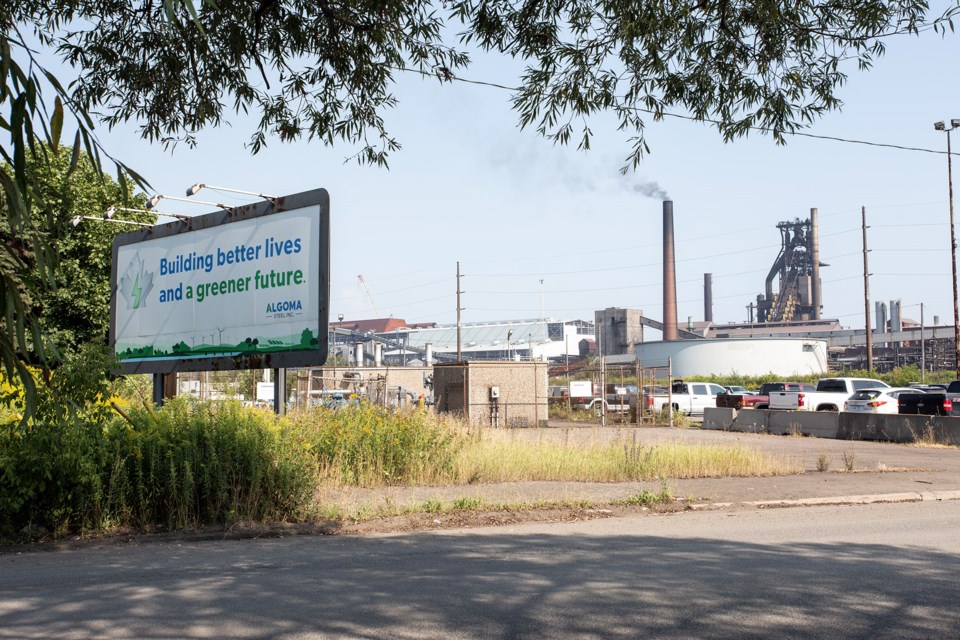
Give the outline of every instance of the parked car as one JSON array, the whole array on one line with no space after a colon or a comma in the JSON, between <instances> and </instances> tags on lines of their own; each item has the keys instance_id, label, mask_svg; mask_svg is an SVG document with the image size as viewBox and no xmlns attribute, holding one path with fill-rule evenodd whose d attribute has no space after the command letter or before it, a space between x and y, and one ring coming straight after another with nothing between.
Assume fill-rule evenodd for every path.
<instances>
[{"instance_id":1,"label":"parked car","mask_svg":"<svg viewBox=\"0 0 960 640\"><path fill-rule=\"evenodd\" d=\"M600 412L601 407L608 412L627 412L636 406L638 393L638 386L631 384L622 385L610 382L606 387L606 393L602 396L598 394L592 397L582 397L573 399L573 408ZM595 385L595 392L599 392L599 385Z\"/></svg>"},{"instance_id":2,"label":"parked car","mask_svg":"<svg viewBox=\"0 0 960 640\"><path fill-rule=\"evenodd\" d=\"M862 378L838 377L840 378L827 378L819 380L815 391L778 391L770 394L769 408L777 410L840 411L848 398L858 391L868 389L888 389L889 385L879 380Z\"/></svg>"},{"instance_id":3,"label":"parked car","mask_svg":"<svg viewBox=\"0 0 960 640\"><path fill-rule=\"evenodd\" d=\"M726 386L722 387L726 390L726 395L754 395L754 392L750 390L745 387L741 386L731 385L733 386Z\"/></svg>"},{"instance_id":4,"label":"parked car","mask_svg":"<svg viewBox=\"0 0 960 640\"><path fill-rule=\"evenodd\" d=\"M668 409L672 401L674 411L682 411L688 415L697 416L702 416L706 407L715 407L717 395L725 393L725 389L719 385L710 383L696 382L687 383L681 380L672 382L672 395L648 395L646 400L648 410L660 412Z\"/></svg>"},{"instance_id":5,"label":"parked car","mask_svg":"<svg viewBox=\"0 0 960 640\"><path fill-rule=\"evenodd\" d=\"M855 392L844 404L844 411L855 413L866 413L897 414L899 409L898 398L901 394L910 393L917 393L915 388L888 388L886 389L866 389Z\"/></svg>"},{"instance_id":6,"label":"parked car","mask_svg":"<svg viewBox=\"0 0 960 640\"><path fill-rule=\"evenodd\" d=\"M740 409L745 408L765 409L769 408L769 397L770 393L782 391L800 391L809 392L814 390L814 386L809 384L796 382L773 382L762 385L758 393L749 395L739 394L725 394L716 396L716 407Z\"/></svg>"},{"instance_id":7,"label":"parked car","mask_svg":"<svg viewBox=\"0 0 960 640\"><path fill-rule=\"evenodd\" d=\"M950 383L945 391L933 390L925 392L918 392L913 388L910 393L902 393L898 399L899 414L916 415L935 415L956 416L960 415L960 379Z\"/></svg>"}]
</instances>

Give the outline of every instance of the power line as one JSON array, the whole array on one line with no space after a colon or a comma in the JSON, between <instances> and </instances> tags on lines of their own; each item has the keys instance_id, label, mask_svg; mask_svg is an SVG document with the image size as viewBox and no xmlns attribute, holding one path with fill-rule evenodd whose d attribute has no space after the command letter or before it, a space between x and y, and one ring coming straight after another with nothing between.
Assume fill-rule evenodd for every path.
<instances>
[{"instance_id":1,"label":"power line","mask_svg":"<svg viewBox=\"0 0 960 640\"><path fill-rule=\"evenodd\" d=\"M905 151L920 152L939 155L948 155L947 151L862 140L795 131L780 131L782 135L796 136L814 139ZM634 111L653 115L656 121L666 117L721 126L724 122L717 120L635 107L625 107ZM451 82L455 81L463 83L500 89L516 93L522 90L518 87L512 87L494 82L475 80L459 77L451 73L443 79ZM747 129L771 134L774 130L770 128L750 125ZM404 68L400 70L431 77L435 75L421 70ZM959 151L951 155L960 155Z\"/></svg>"}]
</instances>

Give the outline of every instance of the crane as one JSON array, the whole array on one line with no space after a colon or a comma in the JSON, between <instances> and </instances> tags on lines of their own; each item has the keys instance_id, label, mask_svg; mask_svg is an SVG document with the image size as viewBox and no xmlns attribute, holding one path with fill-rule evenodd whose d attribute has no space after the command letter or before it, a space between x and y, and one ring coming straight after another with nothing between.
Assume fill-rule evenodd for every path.
<instances>
[{"instance_id":1,"label":"crane","mask_svg":"<svg viewBox=\"0 0 960 640\"><path fill-rule=\"evenodd\" d=\"M374 312L376 317L379 319L380 315L375 304L372 296L365 282L363 275L362 274L357 276L360 285L363 289L366 295L369 300Z\"/></svg>"}]
</instances>

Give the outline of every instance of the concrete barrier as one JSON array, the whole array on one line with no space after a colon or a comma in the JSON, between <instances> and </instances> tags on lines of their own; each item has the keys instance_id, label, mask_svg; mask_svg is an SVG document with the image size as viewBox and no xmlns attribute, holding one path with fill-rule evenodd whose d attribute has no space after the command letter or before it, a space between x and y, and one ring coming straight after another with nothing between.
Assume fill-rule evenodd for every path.
<instances>
[{"instance_id":1,"label":"concrete barrier","mask_svg":"<svg viewBox=\"0 0 960 640\"><path fill-rule=\"evenodd\" d=\"M738 412L730 429L734 431L752 433L763 433L767 431L767 415L769 412L765 410L744 409Z\"/></svg>"},{"instance_id":2,"label":"concrete barrier","mask_svg":"<svg viewBox=\"0 0 960 640\"><path fill-rule=\"evenodd\" d=\"M916 415L896 415L843 413L839 432L837 437L842 439L875 440L898 442L924 442L955 445L960 444L960 418Z\"/></svg>"},{"instance_id":3,"label":"concrete barrier","mask_svg":"<svg viewBox=\"0 0 960 640\"><path fill-rule=\"evenodd\" d=\"M730 408L706 407L704 410L703 420L700 429L721 430L729 430L737 413L736 409Z\"/></svg>"},{"instance_id":4,"label":"concrete barrier","mask_svg":"<svg viewBox=\"0 0 960 640\"><path fill-rule=\"evenodd\" d=\"M748 409L706 408L701 428L753 433L767 433L779 435L803 435L824 438L902 442L925 442L941 444L960 445L960 417L946 417L886 414L863 414L840 412L778 411Z\"/></svg>"},{"instance_id":5,"label":"concrete barrier","mask_svg":"<svg viewBox=\"0 0 960 640\"><path fill-rule=\"evenodd\" d=\"M769 433L784 435L802 435L826 438L837 438L839 430L840 414L835 412L781 411L765 411L768 415L768 421L767 425Z\"/></svg>"}]
</instances>

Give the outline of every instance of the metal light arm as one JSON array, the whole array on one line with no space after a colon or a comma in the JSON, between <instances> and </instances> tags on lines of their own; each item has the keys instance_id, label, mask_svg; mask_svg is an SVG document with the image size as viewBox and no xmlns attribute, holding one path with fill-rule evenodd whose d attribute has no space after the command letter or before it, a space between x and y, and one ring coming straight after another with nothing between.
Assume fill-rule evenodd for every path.
<instances>
[{"instance_id":1,"label":"metal light arm","mask_svg":"<svg viewBox=\"0 0 960 640\"><path fill-rule=\"evenodd\" d=\"M199 200L195 200L158 194L149 199L146 206L148 210L152 209L163 199L194 204L202 204L216 207L229 212L233 212L233 207L220 203Z\"/></svg>"},{"instance_id":2,"label":"metal light arm","mask_svg":"<svg viewBox=\"0 0 960 640\"><path fill-rule=\"evenodd\" d=\"M205 188L219 191L223 191L248 195L255 196L274 202L277 200L277 196L273 196L257 192L211 185L197 182L186 190L187 198L195 195L201 190Z\"/></svg>"},{"instance_id":3,"label":"metal light arm","mask_svg":"<svg viewBox=\"0 0 960 640\"><path fill-rule=\"evenodd\" d=\"M112 206L110 206L103 215L103 219L118 221L114 217L118 211L122 211L138 213L149 213L160 216L171 217L183 221L187 221L191 219L191 216L180 214L171 213L156 211L152 211L145 209L140 209Z\"/></svg>"},{"instance_id":4,"label":"metal light arm","mask_svg":"<svg viewBox=\"0 0 960 640\"><path fill-rule=\"evenodd\" d=\"M69 220L72 227L77 227L82 220L88 220L100 222L107 221L116 223L134 225L144 227L152 228L153 224L133 221L129 221L103 217L104 218L89 216L75 216Z\"/></svg>"}]
</instances>

